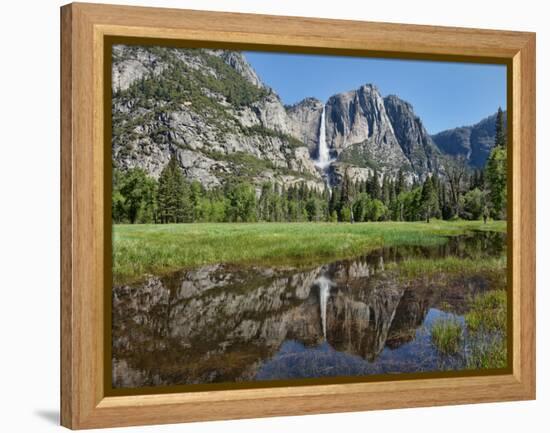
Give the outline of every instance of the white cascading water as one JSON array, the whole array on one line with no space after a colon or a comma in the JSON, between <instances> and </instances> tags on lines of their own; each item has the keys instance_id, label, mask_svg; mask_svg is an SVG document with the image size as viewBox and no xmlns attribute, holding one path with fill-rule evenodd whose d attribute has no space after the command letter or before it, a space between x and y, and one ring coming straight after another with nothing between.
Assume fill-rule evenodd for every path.
<instances>
[{"instance_id":1,"label":"white cascading water","mask_svg":"<svg viewBox=\"0 0 550 433\"><path fill-rule=\"evenodd\" d=\"M320 168L324 170L331 162L329 149L326 140L326 134L325 111L325 106L323 106L319 131L318 150L318 154L316 162L315 160L315 165Z\"/></svg>"},{"instance_id":2,"label":"white cascading water","mask_svg":"<svg viewBox=\"0 0 550 433\"><path fill-rule=\"evenodd\" d=\"M327 315L327 305L330 294L330 289L333 284L330 280L323 276L317 279L315 283L319 286L320 311L323 334L325 341L326 339Z\"/></svg>"}]
</instances>

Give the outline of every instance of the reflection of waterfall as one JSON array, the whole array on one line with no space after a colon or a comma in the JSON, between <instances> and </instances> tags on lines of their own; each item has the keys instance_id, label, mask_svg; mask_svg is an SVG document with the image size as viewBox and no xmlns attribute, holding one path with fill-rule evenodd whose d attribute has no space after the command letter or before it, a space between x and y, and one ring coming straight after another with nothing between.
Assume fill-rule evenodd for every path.
<instances>
[{"instance_id":1,"label":"reflection of waterfall","mask_svg":"<svg viewBox=\"0 0 550 433\"><path fill-rule=\"evenodd\" d=\"M329 149L326 140L326 135L325 106L323 106L321 117L319 132L318 149L318 154L316 162L315 160L315 165L320 168L324 170L328 167L332 161L330 157Z\"/></svg>"},{"instance_id":2,"label":"reflection of waterfall","mask_svg":"<svg viewBox=\"0 0 550 433\"><path fill-rule=\"evenodd\" d=\"M416 247L410 246L386 247L352 259L333 262L310 268L239 266L219 264L181 270L167 275L146 277L142 282L113 286L112 307L112 381L115 388L239 381L262 379L284 379L333 375L347 376L368 373L352 366L364 359L380 373L420 371L424 369L440 370L442 359L436 355L428 332L427 313L443 306L454 314L463 315L470 307L470 297L492 287L497 282L482 275L466 273L463 278L444 278L439 281L412 280L404 283L399 272L401 261L409 259L430 260L447 257L498 257L506 252L506 235L498 233L476 232L470 235L448 239L446 246ZM270 365L269 372L256 375L262 365ZM391 272L381 272L390 264L396 265ZM334 353L346 354L346 358L333 358Z\"/></svg>"},{"instance_id":3,"label":"reflection of waterfall","mask_svg":"<svg viewBox=\"0 0 550 433\"><path fill-rule=\"evenodd\" d=\"M326 340L327 332L326 334L327 322L327 304L330 294L330 289L333 284L330 280L323 276L317 279L315 283L317 284L319 288L320 310L322 325L324 339Z\"/></svg>"}]
</instances>

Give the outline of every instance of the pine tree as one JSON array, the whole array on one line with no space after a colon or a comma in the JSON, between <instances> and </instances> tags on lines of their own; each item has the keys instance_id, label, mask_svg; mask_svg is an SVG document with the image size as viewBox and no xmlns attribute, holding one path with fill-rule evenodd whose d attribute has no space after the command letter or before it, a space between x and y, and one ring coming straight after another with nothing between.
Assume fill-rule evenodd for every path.
<instances>
[{"instance_id":1,"label":"pine tree","mask_svg":"<svg viewBox=\"0 0 550 433\"><path fill-rule=\"evenodd\" d=\"M432 184L433 184L434 206L432 212L432 216L439 218L441 218L441 208L439 204L439 196L441 187L441 183L439 177L435 174L434 173L431 177Z\"/></svg>"},{"instance_id":2,"label":"pine tree","mask_svg":"<svg viewBox=\"0 0 550 433\"><path fill-rule=\"evenodd\" d=\"M495 143L495 147L505 147L506 145L506 139L504 131L503 118L503 112L501 108L499 106L496 119Z\"/></svg>"},{"instance_id":3,"label":"pine tree","mask_svg":"<svg viewBox=\"0 0 550 433\"><path fill-rule=\"evenodd\" d=\"M478 188L483 191L485 188L486 187L485 182L485 174L484 170L479 170L478 173L478 182L476 186Z\"/></svg>"},{"instance_id":4,"label":"pine tree","mask_svg":"<svg viewBox=\"0 0 550 433\"><path fill-rule=\"evenodd\" d=\"M426 222L429 223L430 219L434 212L437 204L437 197L434 190L433 186L433 182L430 177L427 177L424 182L422 187L421 198L421 206L425 216Z\"/></svg>"},{"instance_id":5,"label":"pine tree","mask_svg":"<svg viewBox=\"0 0 550 433\"><path fill-rule=\"evenodd\" d=\"M381 200L386 206L389 204L390 200L390 188L389 177L386 173L383 178L382 185L381 196Z\"/></svg>"},{"instance_id":6,"label":"pine tree","mask_svg":"<svg viewBox=\"0 0 550 433\"><path fill-rule=\"evenodd\" d=\"M269 221L269 202L272 186L270 182L265 182L262 186L260 197L258 205L259 220L264 221Z\"/></svg>"},{"instance_id":7,"label":"pine tree","mask_svg":"<svg viewBox=\"0 0 550 433\"><path fill-rule=\"evenodd\" d=\"M200 204L204 191L201 183L195 180L190 185L189 192L189 196L190 222L200 221L204 217L201 214Z\"/></svg>"},{"instance_id":8,"label":"pine tree","mask_svg":"<svg viewBox=\"0 0 550 433\"><path fill-rule=\"evenodd\" d=\"M381 187L380 185L378 173L376 169L375 169L371 178L370 179L370 184L368 190L369 195L374 199L380 199L382 194L381 193Z\"/></svg>"},{"instance_id":9,"label":"pine tree","mask_svg":"<svg viewBox=\"0 0 550 433\"><path fill-rule=\"evenodd\" d=\"M334 215L338 215L340 210L340 187L336 186L332 188L332 192L330 197L328 209L330 215L331 221L334 221Z\"/></svg>"},{"instance_id":10,"label":"pine tree","mask_svg":"<svg viewBox=\"0 0 550 433\"><path fill-rule=\"evenodd\" d=\"M281 189L281 193L279 197L279 208L280 216L279 214L280 221L288 222L288 207L287 194L285 186L283 185Z\"/></svg>"},{"instance_id":11,"label":"pine tree","mask_svg":"<svg viewBox=\"0 0 550 433\"><path fill-rule=\"evenodd\" d=\"M327 222L330 220L330 206L331 192L330 188L325 185L324 189L323 190L322 198L324 203L323 210L324 214L323 215L323 220Z\"/></svg>"},{"instance_id":12,"label":"pine tree","mask_svg":"<svg viewBox=\"0 0 550 433\"><path fill-rule=\"evenodd\" d=\"M486 179L488 187L488 194L491 206L490 215L496 219L501 219L506 217L507 196L507 162L506 149L500 146L496 146L491 152L486 167Z\"/></svg>"},{"instance_id":13,"label":"pine tree","mask_svg":"<svg viewBox=\"0 0 550 433\"><path fill-rule=\"evenodd\" d=\"M360 187L360 193L367 193L368 189L368 178L361 182Z\"/></svg>"},{"instance_id":14,"label":"pine tree","mask_svg":"<svg viewBox=\"0 0 550 433\"><path fill-rule=\"evenodd\" d=\"M441 214L442 218L446 220L451 218L452 216L452 211L447 201L447 193L446 189L444 185L443 184L440 188L439 193L439 207L441 211Z\"/></svg>"},{"instance_id":15,"label":"pine tree","mask_svg":"<svg viewBox=\"0 0 550 433\"><path fill-rule=\"evenodd\" d=\"M396 192L396 184L395 182L391 182L390 185L390 194L389 203L392 208L394 206L397 197Z\"/></svg>"},{"instance_id":16,"label":"pine tree","mask_svg":"<svg viewBox=\"0 0 550 433\"><path fill-rule=\"evenodd\" d=\"M173 155L168 163L162 171L159 178L158 195L158 208L160 219L162 223L174 223L183 222L190 212L188 188L186 188L182 172L178 164L176 157Z\"/></svg>"},{"instance_id":17,"label":"pine tree","mask_svg":"<svg viewBox=\"0 0 550 433\"><path fill-rule=\"evenodd\" d=\"M340 212L347 207L350 201L350 181L348 175L348 171L346 170L344 174L344 178L343 178L341 186L340 197L339 210ZM342 216L340 220L343 220Z\"/></svg>"},{"instance_id":18,"label":"pine tree","mask_svg":"<svg viewBox=\"0 0 550 433\"><path fill-rule=\"evenodd\" d=\"M406 187L404 175L404 174L401 168L398 172L397 179L395 189L396 196L397 196L402 192L404 192Z\"/></svg>"},{"instance_id":19,"label":"pine tree","mask_svg":"<svg viewBox=\"0 0 550 433\"><path fill-rule=\"evenodd\" d=\"M490 213L493 218L497 219L506 218L507 196L507 157L506 142L503 125L503 113L499 106L497 114L494 146L489 156L486 167L485 180L489 191L488 192L491 208Z\"/></svg>"},{"instance_id":20,"label":"pine tree","mask_svg":"<svg viewBox=\"0 0 550 433\"><path fill-rule=\"evenodd\" d=\"M472 190L477 187L476 186L478 182L478 177L477 170L474 170L470 177L469 188L469 190Z\"/></svg>"}]
</instances>

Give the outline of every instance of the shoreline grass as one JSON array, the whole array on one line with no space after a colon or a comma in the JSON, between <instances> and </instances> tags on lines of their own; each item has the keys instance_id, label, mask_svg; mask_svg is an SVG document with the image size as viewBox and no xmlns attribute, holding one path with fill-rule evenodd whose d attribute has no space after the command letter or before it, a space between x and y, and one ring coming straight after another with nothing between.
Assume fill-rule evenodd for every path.
<instances>
[{"instance_id":1,"label":"shoreline grass","mask_svg":"<svg viewBox=\"0 0 550 433\"><path fill-rule=\"evenodd\" d=\"M485 369L492 369L505 368L507 365L507 353L506 338L496 338L486 342L482 342L472 345L471 351L467 359L467 368L472 370Z\"/></svg>"},{"instance_id":2,"label":"shoreline grass","mask_svg":"<svg viewBox=\"0 0 550 433\"><path fill-rule=\"evenodd\" d=\"M435 321L431 330L431 338L432 342L437 349L437 350L446 355L451 355L457 353L461 347L463 339L463 332L461 323L455 318L444 319L440 318Z\"/></svg>"},{"instance_id":3,"label":"shoreline grass","mask_svg":"<svg viewBox=\"0 0 550 433\"><path fill-rule=\"evenodd\" d=\"M360 255L374 249L386 246L407 245L432 246L447 242L447 236L460 235L473 230L506 231L506 221L493 221L485 224L481 221L433 221L429 223L420 222L339 223L214 223L147 225L113 225L113 280L115 284L134 282L148 274L162 275L176 270L218 263L227 263L257 265L265 264L276 265L308 266L332 259L336 260Z\"/></svg>"},{"instance_id":4,"label":"shoreline grass","mask_svg":"<svg viewBox=\"0 0 550 433\"><path fill-rule=\"evenodd\" d=\"M470 331L475 332L481 331L490 332L498 332L505 333L507 321L507 292L503 290L492 290L478 295L470 301L471 310L465 316L466 323Z\"/></svg>"},{"instance_id":5,"label":"shoreline grass","mask_svg":"<svg viewBox=\"0 0 550 433\"><path fill-rule=\"evenodd\" d=\"M437 274L443 274L449 276L457 275L465 273L472 274L492 273L506 271L507 259L505 255L496 257L490 257L462 258L454 256L433 259L411 258L406 259L400 262L389 263L386 268L388 270L399 270L399 279L406 280L421 277L430 277Z\"/></svg>"},{"instance_id":6,"label":"shoreline grass","mask_svg":"<svg viewBox=\"0 0 550 433\"><path fill-rule=\"evenodd\" d=\"M438 318L431 327L431 337L432 343L439 352L444 355L455 355L463 349L467 368L475 370L480 369L495 369L507 367L507 292L503 290L491 290L479 294L469 300L470 309L464 316L464 323L459 322L456 318Z\"/></svg>"},{"instance_id":7,"label":"shoreline grass","mask_svg":"<svg viewBox=\"0 0 550 433\"><path fill-rule=\"evenodd\" d=\"M470 348L470 352L468 358L468 368L472 369L489 368L504 368L507 364L507 292L504 290L494 290L482 293L470 300L470 310L465 316L465 323L471 339Z\"/></svg>"}]
</instances>

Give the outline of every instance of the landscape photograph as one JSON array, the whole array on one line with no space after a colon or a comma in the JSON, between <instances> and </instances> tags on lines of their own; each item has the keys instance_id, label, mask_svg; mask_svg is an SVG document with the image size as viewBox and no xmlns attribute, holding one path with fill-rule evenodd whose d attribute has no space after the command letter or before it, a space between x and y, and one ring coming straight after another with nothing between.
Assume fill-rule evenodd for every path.
<instances>
[{"instance_id":1,"label":"landscape photograph","mask_svg":"<svg viewBox=\"0 0 550 433\"><path fill-rule=\"evenodd\" d=\"M111 374L113 390L211 384L273 383L292 380L396 377L400 375L489 373L509 367L508 357L507 212L508 206L507 72L505 65L134 45L113 45L111 62L112 236Z\"/></svg>"}]
</instances>

